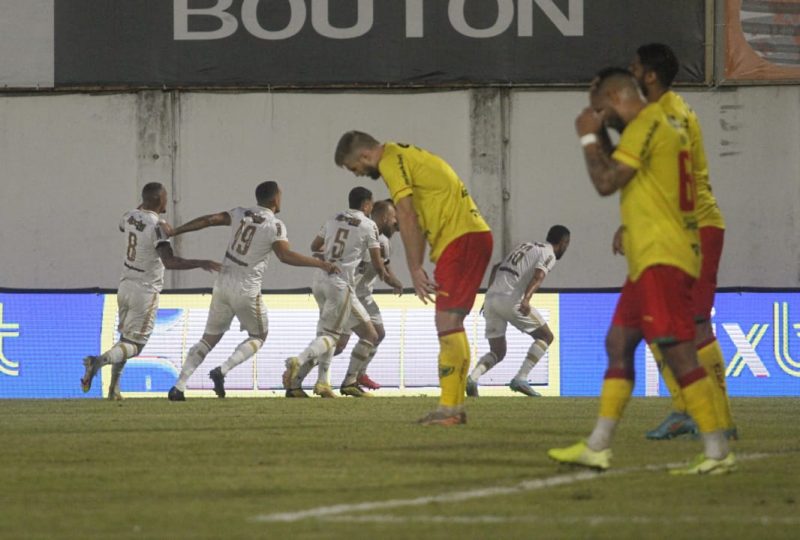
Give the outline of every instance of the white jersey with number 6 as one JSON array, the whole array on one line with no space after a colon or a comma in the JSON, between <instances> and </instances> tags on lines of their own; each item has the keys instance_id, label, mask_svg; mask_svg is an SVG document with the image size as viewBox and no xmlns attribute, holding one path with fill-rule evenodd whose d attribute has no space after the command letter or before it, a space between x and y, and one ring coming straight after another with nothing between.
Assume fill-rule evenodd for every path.
<instances>
[{"instance_id":1,"label":"white jersey with number 6","mask_svg":"<svg viewBox=\"0 0 800 540\"><path fill-rule=\"evenodd\" d=\"M120 221L119 228L125 235L126 249L120 283L126 282L133 283L144 289L158 293L163 289L164 266L157 251L158 244L170 243L159 224L160 219L157 213L149 210L135 209L124 214Z\"/></svg>"},{"instance_id":2,"label":"white jersey with number 6","mask_svg":"<svg viewBox=\"0 0 800 540\"><path fill-rule=\"evenodd\" d=\"M494 281L488 290L486 295L507 295L517 299L522 297L536 269L542 269L546 275L552 270L556 262L556 258L551 243L533 243L525 242L516 246L514 250L504 258L497 270Z\"/></svg>"},{"instance_id":3,"label":"white jersey with number 6","mask_svg":"<svg viewBox=\"0 0 800 540\"><path fill-rule=\"evenodd\" d=\"M235 289L240 293L246 295L260 295L264 273L267 268L269 255L273 252L273 243L277 241L287 241L287 232L285 226L270 209L257 206L249 208L238 207L227 212L231 215L232 236L225 253L223 267L216 280L215 287L219 285Z\"/></svg>"},{"instance_id":4,"label":"white jersey with number 6","mask_svg":"<svg viewBox=\"0 0 800 540\"><path fill-rule=\"evenodd\" d=\"M323 253L325 260L336 264L341 269L341 273L326 276L331 282L352 287L355 285L355 277L357 269L362 260L369 257L369 249L380 248L379 235L377 225L361 211L351 209L343 213L337 215L327 221L318 234L324 241Z\"/></svg>"}]
</instances>

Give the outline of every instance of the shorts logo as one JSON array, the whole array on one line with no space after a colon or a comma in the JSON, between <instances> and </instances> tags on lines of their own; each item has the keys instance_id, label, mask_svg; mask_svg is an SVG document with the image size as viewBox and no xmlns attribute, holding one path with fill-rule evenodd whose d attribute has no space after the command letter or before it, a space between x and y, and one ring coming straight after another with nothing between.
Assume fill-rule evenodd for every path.
<instances>
[{"instance_id":1,"label":"shorts logo","mask_svg":"<svg viewBox=\"0 0 800 540\"><path fill-rule=\"evenodd\" d=\"M7 358L3 350L3 338L10 338L19 337L19 324L15 323L3 323L3 304L0 303L0 373L13 377L19 376L19 363Z\"/></svg>"},{"instance_id":2,"label":"shorts logo","mask_svg":"<svg viewBox=\"0 0 800 540\"><path fill-rule=\"evenodd\" d=\"M455 368L452 366L440 366L439 369L439 377L442 378L452 375L455 371Z\"/></svg>"}]
</instances>

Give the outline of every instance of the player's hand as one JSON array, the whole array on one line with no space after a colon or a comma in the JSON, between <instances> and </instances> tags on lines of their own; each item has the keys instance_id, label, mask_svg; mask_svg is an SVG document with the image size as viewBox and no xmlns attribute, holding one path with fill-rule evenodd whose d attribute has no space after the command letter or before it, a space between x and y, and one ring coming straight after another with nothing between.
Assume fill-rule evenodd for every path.
<instances>
[{"instance_id":1,"label":"player's hand","mask_svg":"<svg viewBox=\"0 0 800 540\"><path fill-rule=\"evenodd\" d=\"M336 265L330 262L326 261L322 261L322 269L328 274L336 274L341 273L341 269Z\"/></svg>"},{"instance_id":2,"label":"player's hand","mask_svg":"<svg viewBox=\"0 0 800 540\"><path fill-rule=\"evenodd\" d=\"M209 260L200 260L200 268L209 272L219 272L222 268L222 264L218 262Z\"/></svg>"},{"instance_id":3,"label":"player's hand","mask_svg":"<svg viewBox=\"0 0 800 540\"><path fill-rule=\"evenodd\" d=\"M520 303L518 310L521 314L526 316L530 314L531 310L531 306L530 305L529 300L523 298L523 299Z\"/></svg>"},{"instance_id":4,"label":"player's hand","mask_svg":"<svg viewBox=\"0 0 800 540\"><path fill-rule=\"evenodd\" d=\"M615 254L624 255L623 240L624 229L621 225L615 233L613 237L612 246L612 253Z\"/></svg>"},{"instance_id":5,"label":"player's hand","mask_svg":"<svg viewBox=\"0 0 800 540\"><path fill-rule=\"evenodd\" d=\"M579 137L590 134L596 134L603 126L603 117L590 107L585 107L575 120L575 127Z\"/></svg>"},{"instance_id":6,"label":"player's hand","mask_svg":"<svg viewBox=\"0 0 800 540\"><path fill-rule=\"evenodd\" d=\"M430 278L424 268L421 267L411 271L411 276L416 295L425 305L429 301L435 304L435 296L438 285Z\"/></svg>"},{"instance_id":7,"label":"player's hand","mask_svg":"<svg viewBox=\"0 0 800 540\"><path fill-rule=\"evenodd\" d=\"M400 286L394 286L393 289L393 293L401 297L404 291L402 285L398 285Z\"/></svg>"},{"instance_id":8,"label":"player's hand","mask_svg":"<svg viewBox=\"0 0 800 540\"><path fill-rule=\"evenodd\" d=\"M174 229L168 222L164 220L160 220L158 225L164 235L168 238L174 236Z\"/></svg>"}]
</instances>

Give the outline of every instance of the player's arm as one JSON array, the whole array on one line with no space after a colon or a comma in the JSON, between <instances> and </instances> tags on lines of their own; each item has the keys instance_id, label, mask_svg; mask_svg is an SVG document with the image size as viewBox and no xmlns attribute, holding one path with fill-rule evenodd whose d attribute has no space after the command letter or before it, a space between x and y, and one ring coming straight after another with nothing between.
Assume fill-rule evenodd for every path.
<instances>
[{"instance_id":1,"label":"player's arm","mask_svg":"<svg viewBox=\"0 0 800 540\"><path fill-rule=\"evenodd\" d=\"M386 270L386 277L383 281L387 284L393 288L393 292L399 295L402 295L403 289L403 285L401 281L396 276L393 272L389 264L385 264L384 266Z\"/></svg>"},{"instance_id":2,"label":"player's arm","mask_svg":"<svg viewBox=\"0 0 800 540\"><path fill-rule=\"evenodd\" d=\"M540 268L536 268L532 277L526 288L525 292L520 302L519 310L523 315L527 315L531 312L530 301L533 295L540 287L546 276L546 272Z\"/></svg>"},{"instance_id":3,"label":"player's arm","mask_svg":"<svg viewBox=\"0 0 800 540\"><path fill-rule=\"evenodd\" d=\"M620 225L613 237L612 244L612 253L615 254L624 255L623 239L624 231L624 226Z\"/></svg>"},{"instance_id":4,"label":"player's arm","mask_svg":"<svg viewBox=\"0 0 800 540\"><path fill-rule=\"evenodd\" d=\"M312 253L318 253L323 251L324 243L324 238L318 235L312 240L310 248L311 248Z\"/></svg>"},{"instance_id":5,"label":"player's arm","mask_svg":"<svg viewBox=\"0 0 800 540\"><path fill-rule=\"evenodd\" d=\"M220 213L211 214L199 217L192 220L174 229L171 236L175 236L182 234L199 230L209 227L226 225L227 226L231 225L231 216L229 212L218 212Z\"/></svg>"},{"instance_id":6,"label":"player's arm","mask_svg":"<svg viewBox=\"0 0 800 540\"><path fill-rule=\"evenodd\" d=\"M436 293L436 283L429 278L423 267L426 240L419 225L418 217L412 203L412 196L409 195L395 202L398 223L406 255L408 267L417 296L425 303L429 301L434 302L432 295Z\"/></svg>"},{"instance_id":7,"label":"player's arm","mask_svg":"<svg viewBox=\"0 0 800 540\"><path fill-rule=\"evenodd\" d=\"M378 276L382 281L387 282L388 276L382 255L380 246L376 247L372 247L368 249L370 256L372 265L376 271Z\"/></svg>"},{"instance_id":8,"label":"player's arm","mask_svg":"<svg viewBox=\"0 0 800 540\"><path fill-rule=\"evenodd\" d=\"M588 106L581 113L577 118L575 123L578 134L582 139L583 151L588 173L595 188L601 196L609 196L625 186L636 174L636 169L618 161L605 152L596 134L603 126L602 116ZM583 142L583 138L590 135L594 137L594 142Z\"/></svg>"},{"instance_id":9,"label":"player's arm","mask_svg":"<svg viewBox=\"0 0 800 540\"><path fill-rule=\"evenodd\" d=\"M197 268L201 268L210 272L221 270L222 265L216 261L204 260L184 259L175 255L169 242L163 242L156 247L157 251L162 262L167 269L174 270L185 270Z\"/></svg>"},{"instance_id":10,"label":"player's arm","mask_svg":"<svg viewBox=\"0 0 800 540\"><path fill-rule=\"evenodd\" d=\"M329 262L313 257L306 256L291 250L289 242L284 240L280 240L272 244L273 251L278 259L283 263L288 265L302 267L314 267L319 268L329 273L339 272L339 268L335 265Z\"/></svg>"}]
</instances>

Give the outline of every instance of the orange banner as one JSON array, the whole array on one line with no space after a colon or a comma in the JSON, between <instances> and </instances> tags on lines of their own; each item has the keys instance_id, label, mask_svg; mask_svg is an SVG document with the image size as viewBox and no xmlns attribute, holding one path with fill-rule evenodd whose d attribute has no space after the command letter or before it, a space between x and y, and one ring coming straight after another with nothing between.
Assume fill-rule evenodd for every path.
<instances>
[{"instance_id":1,"label":"orange banner","mask_svg":"<svg viewBox=\"0 0 800 540\"><path fill-rule=\"evenodd\" d=\"M800 81L800 0L726 0L726 49L725 78L733 80L760 81Z\"/></svg>"}]
</instances>

